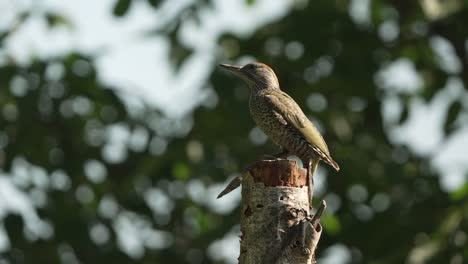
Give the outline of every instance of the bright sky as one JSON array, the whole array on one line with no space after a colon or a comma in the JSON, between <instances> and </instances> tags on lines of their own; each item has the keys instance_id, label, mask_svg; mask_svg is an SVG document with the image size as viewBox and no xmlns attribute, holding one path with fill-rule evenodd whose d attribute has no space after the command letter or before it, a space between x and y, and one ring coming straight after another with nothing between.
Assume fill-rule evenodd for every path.
<instances>
[{"instance_id":1,"label":"bright sky","mask_svg":"<svg viewBox=\"0 0 468 264\"><path fill-rule=\"evenodd\" d=\"M205 86L207 78L215 66L219 53L217 41L221 33L229 32L242 36L246 36L262 25L285 15L290 9L292 1L256 1L253 6L247 8L243 1L213 1L213 8L205 8L200 14L200 24L190 18L183 22L178 37L188 47L193 49L194 53L186 59L180 71L175 71L168 58L170 43L164 36L156 35L148 38L148 32L164 28L186 6L195 0L165 1L162 7L155 13L146 1L135 1L125 18L116 18L111 12L115 0L105 0L95 1L91 0L69 1L50 0L38 2L22 0L15 4L13 0L0 0L0 10L15 10L20 11L34 6L33 10L36 14L21 27L5 43L5 52L15 58L19 63L28 64L34 56L42 58L58 56L74 51L90 54L99 54L95 60L100 79L106 83L116 87L123 92L123 100L133 107L138 107L139 103L134 103L135 99L142 100L149 105L162 110L167 116L180 117L188 113L203 100L213 92L211 88ZM42 14L45 10L51 10L63 15L70 20L72 27L61 26L50 30ZM14 12L5 12L9 14L0 20L0 29L14 22Z\"/></svg>"}]
</instances>

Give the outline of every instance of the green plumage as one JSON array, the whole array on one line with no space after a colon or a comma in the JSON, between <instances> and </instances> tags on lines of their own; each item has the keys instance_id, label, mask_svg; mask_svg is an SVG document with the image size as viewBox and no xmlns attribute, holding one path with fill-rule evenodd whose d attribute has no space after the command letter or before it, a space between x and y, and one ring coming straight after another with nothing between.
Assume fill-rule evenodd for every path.
<instances>
[{"instance_id":1,"label":"green plumage","mask_svg":"<svg viewBox=\"0 0 468 264\"><path fill-rule=\"evenodd\" d=\"M296 102L287 94L280 89L278 80L272 69L266 65L261 63L251 63L240 68L228 65L221 65L227 68L246 82L251 90L249 105L251 115L258 126L271 140L291 154L296 155L305 162L309 162L312 159L321 159L338 171L340 166L332 159L326 143L318 130L305 115Z\"/></svg>"}]
</instances>

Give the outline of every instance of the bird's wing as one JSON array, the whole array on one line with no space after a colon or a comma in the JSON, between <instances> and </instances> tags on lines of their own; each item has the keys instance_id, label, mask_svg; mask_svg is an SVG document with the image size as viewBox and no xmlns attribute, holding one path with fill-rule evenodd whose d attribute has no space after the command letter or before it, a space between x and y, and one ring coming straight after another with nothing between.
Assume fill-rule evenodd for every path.
<instances>
[{"instance_id":1,"label":"bird's wing","mask_svg":"<svg viewBox=\"0 0 468 264\"><path fill-rule=\"evenodd\" d=\"M327 146L323 138L320 133L317 129L309 120L294 100L288 95L282 91L278 92L275 91L275 93L269 93L265 94L265 100L275 112L283 117L286 122L290 124L299 131L310 144L319 148L323 152L329 156L329 151Z\"/></svg>"},{"instance_id":2,"label":"bird's wing","mask_svg":"<svg viewBox=\"0 0 468 264\"><path fill-rule=\"evenodd\" d=\"M310 120L305 115L301 109L291 97L282 91L277 91L273 92L265 93L265 100L276 113L282 116L284 120L298 130L311 145L318 154L328 163L339 171L339 167L330 156L329 150L323 138L320 133Z\"/></svg>"}]
</instances>

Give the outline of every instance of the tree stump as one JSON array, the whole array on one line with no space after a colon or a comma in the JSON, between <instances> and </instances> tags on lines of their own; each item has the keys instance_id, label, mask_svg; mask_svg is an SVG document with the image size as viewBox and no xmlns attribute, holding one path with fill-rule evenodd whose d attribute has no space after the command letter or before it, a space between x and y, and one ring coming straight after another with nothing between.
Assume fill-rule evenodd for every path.
<instances>
[{"instance_id":1,"label":"tree stump","mask_svg":"<svg viewBox=\"0 0 468 264\"><path fill-rule=\"evenodd\" d=\"M257 161L242 174L241 237L239 264L278 263L282 264L291 263L297 264L301 263L308 264L315 263L315 250L321 234L322 228L318 221L319 217L311 220L309 214L309 203L306 170L298 167L295 161L282 160L267 160Z\"/></svg>"}]
</instances>

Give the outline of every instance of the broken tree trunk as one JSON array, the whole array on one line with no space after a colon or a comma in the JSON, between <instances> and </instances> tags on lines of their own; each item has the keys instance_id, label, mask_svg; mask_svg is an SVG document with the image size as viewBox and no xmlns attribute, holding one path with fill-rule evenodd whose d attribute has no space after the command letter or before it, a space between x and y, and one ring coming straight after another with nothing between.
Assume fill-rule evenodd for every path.
<instances>
[{"instance_id":1,"label":"broken tree trunk","mask_svg":"<svg viewBox=\"0 0 468 264\"><path fill-rule=\"evenodd\" d=\"M284 264L288 263L301 264L308 264L315 263L315 251L321 234L322 228L318 221L325 207L324 202L312 219L308 214L309 210L309 202L307 188L307 179L306 170L298 167L295 161L283 160L263 160L253 164L242 176L241 239L239 264L275 263Z\"/></svg>"}]
</instances>

